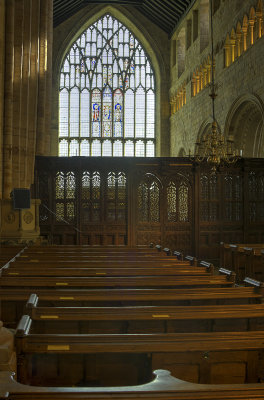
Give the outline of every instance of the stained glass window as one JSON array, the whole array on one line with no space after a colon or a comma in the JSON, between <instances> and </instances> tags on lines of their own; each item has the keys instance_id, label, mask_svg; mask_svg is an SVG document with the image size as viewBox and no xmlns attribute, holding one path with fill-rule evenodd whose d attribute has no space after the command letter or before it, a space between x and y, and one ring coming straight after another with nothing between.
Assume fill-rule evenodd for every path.
<instances>
[{"instance_id":1,"label":"stained glass window","mask_svg":"<svg viewBox=\"0 0 264 400\"><path fill-rule=\"evenodd\" d=\"M155 79L152 67L147 55L141 44L125 26L111 15L107 14L84 31L74 43L65 58L61 69L59 95L59 156L130 156L151 157L155 156Z\"/></svg>"}]
</instances>

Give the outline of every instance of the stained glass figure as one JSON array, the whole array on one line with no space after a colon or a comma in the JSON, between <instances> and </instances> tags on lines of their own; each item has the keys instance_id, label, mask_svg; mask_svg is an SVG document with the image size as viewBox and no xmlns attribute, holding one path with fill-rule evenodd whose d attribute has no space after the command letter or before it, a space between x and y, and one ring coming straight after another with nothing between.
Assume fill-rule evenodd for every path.
<instances>
[{"instance_id":1,"label":"stained glass figure","mask_svg":"<svg viewBox=\"0 0 264 400\"><path fill-rule=\"evenodd\" d=\"M119 21L107 13L82 33L69 50L62 65L60 79L59 108L59 156L73 156L77 155L96 156L104 155L133 156L137 155L148 156L155 156L155 104L154 75L150 60L141 45L131 32ZM113 143L102 145L105 138ZM70 142L73 137L79 143ZM145 139L151 139L151 143ZM141 143L136 144L139 139Z\"/></svg>"}]
</instances>

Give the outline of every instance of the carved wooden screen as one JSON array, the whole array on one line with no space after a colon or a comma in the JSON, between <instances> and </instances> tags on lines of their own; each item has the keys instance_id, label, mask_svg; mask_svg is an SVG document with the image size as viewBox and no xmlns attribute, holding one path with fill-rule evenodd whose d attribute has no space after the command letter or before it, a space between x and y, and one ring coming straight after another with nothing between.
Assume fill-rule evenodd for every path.
<instances>
[{"instance_id":1,"label":"carved wooden screen","mask_svg":"<svg viewBox=\"0 0 264 400\"><path fill-rule=\"evenodd\" d=\"M192 202L193 194L189 179L190 177L186 171L182 171L181 173L175 173L166 179L164 187L166 199L165 198L166 209L166 213L164 216L163 228L164 232L163 234L169 247L174 247L186 253L193 253L192 245L193 246L191 233L193 212L192 211Z\"/></svg>"},{"instance_id":2,"label":"carved wooden screen","mask_svg":"<svg viewBox=\"0 0 264 400\"><path fill-rule=\"evenodd\" d=\"M230 243L264 243L264 175L263 160L248 159L239 161L235 166L223 168L214 176L205 165L195 166L187 158L153 158L149 160L145 158L94 158L78 157L74 158L40 157L36 159L35 197L41 199L40 214L41 235L45 237L52 243L72 244L148 246L151 242L196 255L199 259L217 260L219 253L219 243L222 241Z\"/></svg>"},{"instance_id":3,"label":"carved wooden screen","mask_svg":"<svg viewBox=\"0 0 264 400\"><path fill-rule=\"evenodd\" d=\"M51 163L38 172L38 195L42 201L40 209L40 218L41 234L47 237L52 244L75 244L106 245L127 245L127 179L126 172L115 169L111 172L101 166L96 167L96 161L88 163L89 167L76 164L76 159L71 163L56 159L52 159ZM69 163L74 167L69 170Z\"/></svg>"},{"instance_id":4,"label":"carved wooden screen","mask_svg":"<svg viewBox=\"0 0 264 400\"><path fill-rule=\"evenodd\" d=\"M264 173L263 168L260 170L255 172L252 168L248 174L248 191L246 194L246 198L248 209L248 213L246 221L249 243L255 243L264 242L264 231L263 227L264 219Z\"/></svg>"},{"instance_id":5,"label":"carved wooden screen","mask_svg":"<svg viewBox=\"0 0 264 400\"><path fill-rule=\"evenodd\" d=\"M192 215L191 205L192 203L192 190L188 178L188 174L183 175L176 172L172 176L169 170L162 176L147 172L137 185L137 213L136 236L135 240L138 245L146 245L150 243L166 243L166 246L190 253L192 249L191 227Z\"/></svg>"}]
</instances>

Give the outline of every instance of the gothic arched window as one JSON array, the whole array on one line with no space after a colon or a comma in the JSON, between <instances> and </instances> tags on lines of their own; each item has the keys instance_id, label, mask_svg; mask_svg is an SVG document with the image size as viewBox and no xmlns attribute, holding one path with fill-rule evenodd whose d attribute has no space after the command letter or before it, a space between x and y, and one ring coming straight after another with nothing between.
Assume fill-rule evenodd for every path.
<instances>
[{"instance_id":1,"label":"gothic arched window","mask_svg":"<svg viewBox=\"0 0 264 400\"><path fill-rule=\"evenodd\" d=\"M123 24L113 17L107 14L84 31L71 47L65 58L61 69L60 78L59 105L59 156L143 156L150 157L155 155L155 82L153 70L150 62L142 46L134 36Z\"/></svg>"}]
</instances>

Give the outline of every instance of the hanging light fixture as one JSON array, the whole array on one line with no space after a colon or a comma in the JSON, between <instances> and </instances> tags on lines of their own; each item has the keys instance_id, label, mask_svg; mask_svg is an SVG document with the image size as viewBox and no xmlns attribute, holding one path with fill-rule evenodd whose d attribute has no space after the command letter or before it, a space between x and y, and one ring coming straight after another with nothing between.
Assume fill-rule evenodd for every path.
<instances>
[{"instance_id":1,"label":"hanging light fixture","mask_svg":"<svg viewBox=\"0 0 264 400\"><path fill-rule=\"evenodd\" d=\"M212 172L215 173L220 165L225 164L234 164L238 159L238 151L236 152L234 148L234 141L233 136L229 136L226 138L219 130L215 115L215 100L217 96L216 89L217 91L217 85L215 82L214 69L215 71L214 54L213 27L213 12L212 10L213 0L210 0L210 14L211 36L211 80L209 97L211 97L212 105L212 122L210 131L206 133L202 140L196 142L195 154L193 160L200 163L204 161L211 165Z\"/></svg>"}]
</instances>

